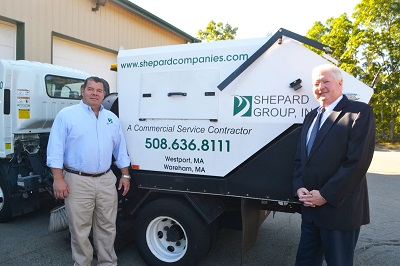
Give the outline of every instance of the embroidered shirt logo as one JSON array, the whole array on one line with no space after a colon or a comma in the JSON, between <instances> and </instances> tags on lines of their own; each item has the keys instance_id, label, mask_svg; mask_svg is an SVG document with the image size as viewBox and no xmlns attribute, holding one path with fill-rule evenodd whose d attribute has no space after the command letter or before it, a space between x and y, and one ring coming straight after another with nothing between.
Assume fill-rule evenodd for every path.
<instances>
[{"instance_id":1,"label":"embroidered shirt logo","mask_svg":"<svg viewBox=\"0 0 400 266\"><path fill-rule=\"evenodd\" d=\"M107 124L112 124L113 122L112 118L108 118L108 120Z\"/></svg>"}]
</instances>

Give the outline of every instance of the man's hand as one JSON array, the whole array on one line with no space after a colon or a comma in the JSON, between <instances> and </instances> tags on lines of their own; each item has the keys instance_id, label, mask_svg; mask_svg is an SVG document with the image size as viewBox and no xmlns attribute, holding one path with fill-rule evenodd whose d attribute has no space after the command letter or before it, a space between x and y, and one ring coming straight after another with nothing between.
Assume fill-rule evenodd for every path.
<instances>
[{"instance_id":1,"label":"man's hand","mask_svg":"<svg viewBox=\"0 0 400 266\"><path fill-rule=\"evenodd\" d=\"M315 205L311 202L312 196L309 191L306 188L302 187L304 188L299 188L297 191L297 195L299 199L299 201L303 202L303 205L307 207L315 207Z\"/></svg>"},{"instance_id":2,"label":"man's hand","mask_svg":"<svg viewBox=\"0 0 400 266\"><path fill-rule=\"evenodd\" d=\"M119 190L121 190L122 186L123 188L122 196L125 196L128 192L130 188L130 180L127 178L120 178L118 189Z\"/></svg>"},{"instance_id":3,"label":"man's hand","mask_svg":"<svg viewBox=\"0 0 400 266\"><path fill-rule=\"evenodd\" d=\"M57 199L64 199L68 197L70 190L67 184L64 179L62 169L56 168L51 168L54 180L53 181L53 189L54 197Z\"/></svg>"},{"instance_id":4,"label":"man's hand","mask_svg":"<svg viewBox=\"0 0 400 266\"><path fill-rule=\"evenodd\" d=\"M310 190L310 195L312 195L312 199L311 202L316 206L320 206L324 205L327 201L322 197L319 191L320 190L312 190L311 192Z\"/></svg>"},{"instance_id":5,"label":"man's hand","mask_svg":"<svg viewBox=\"0 0 400 266\"><path fill-rule=\"evenodd\" d=\"M297 190L297 194L299 198L299 201L303 202L304 206L308 207L312 207L321 206L325 204L326 202L327 201L323 198L318 190L315 190L309 191L305 188L300 188Z\"/></svg>"},{"instance_id":6,"label":"man's hand","mask_svg":"<svg viewBox=\"0 0 400 266\"><path fill-rule=\"evenodd\" d=\"M68 186L64 179L62 178L54 178L53 185L54 197L57 199L64 199L68 197L70 191Z\"/></svg>"}]
</instances>

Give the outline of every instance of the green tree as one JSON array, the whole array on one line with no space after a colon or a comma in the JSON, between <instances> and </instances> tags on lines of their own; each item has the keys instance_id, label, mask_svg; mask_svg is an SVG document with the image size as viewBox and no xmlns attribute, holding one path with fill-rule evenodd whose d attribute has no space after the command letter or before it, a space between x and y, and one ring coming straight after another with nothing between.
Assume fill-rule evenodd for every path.
<instances>
[{"instance_id":1,"label":"green tree","mask_svg":"<svg viewBox=\"0 0 400 266\"><path fill-rule=\"evenodd\" d=\"M325 25L320 22L315 22L313 26L307 33L307 37L317 40L325 44L335 48L333 56L342 62L347 60L342 56L346 50L346 45L350 37L349 33L352 33L353 24L346 14L346 12L337 18L332 17L326 20Z\"/></svg>"},{"instance_id":2,"label":"green tree","mask_svg":"<svg viewBox=\"0 0 400 266\"><path fill-rule=\"evenodd\" d=\"M371 1L363 0L357 5L353 18L355 19L354 26L357 30L349 40L349 44L360 49L360 63L367 73L371 73L380 71L380 80L382 81L377 84L372 103L374 104L378 119L379 135L381 139L392 141L399 139L399 135L400 95L400 31L400 2L397 0L379 0Z\"/></svg>"},{"instance_id":3,"label":"green tree","mask_svg":"<svg viewBox=\"0 0 400 266\"><path fill-rule=\"evenodd\" d=\"M200 40L208 42L213 41L227 40L231 40L235 39L238 28L236 27L233 28L230 24L226 23L225 25L221 22L216 23L212 20L211 20L204 31L200 30L198 31L197 36Z\"/></svg>"},{"instance_id":4,"label":"green tree","mask_svg":"<svg viewBox=\"0 0 400 266\"><path fill-rule=\"evenodd\" d=\"M379 140L384 141L394 141L400 139L400 128L399 124L400 108L400 73L399 69L400 57L400 0L362 0L356 6L351 21L344 12L339 18L330 18L324 23L316 22L308 32L307 37L314 39L331 46L335 48L334 56L340 61L339 66L365 83L370 84L379 72L380 82L376 83L374 95L371 100L371 104L374 108L377 119L377 135Z\"/></svg>"}]
</instances>

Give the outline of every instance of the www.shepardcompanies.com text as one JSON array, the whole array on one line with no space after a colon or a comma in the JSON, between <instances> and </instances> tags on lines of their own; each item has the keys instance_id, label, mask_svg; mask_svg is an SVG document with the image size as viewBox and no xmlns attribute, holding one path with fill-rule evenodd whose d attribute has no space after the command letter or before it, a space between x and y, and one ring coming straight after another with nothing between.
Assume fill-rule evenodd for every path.
<instances>
[{"instance_id":1,"label":"www.shepardcompanies.com text","mask_svg":"<svg viewBox=\"0 0 400 266\"><path fill-rule=\"evenodd\" d=\"M195 57L187 57L175 58L171 57L167 59L151 60L144 60L136 62L121 63L120 66L122 68L139 68L150 67L152 68L164 66L183 65L193 65L207 63L218 63L228 61L244 61L248 59L248 54L236 54L232 55L230 54L225 56L223 55L214 55Z\"/></svg>"}]
</instances>

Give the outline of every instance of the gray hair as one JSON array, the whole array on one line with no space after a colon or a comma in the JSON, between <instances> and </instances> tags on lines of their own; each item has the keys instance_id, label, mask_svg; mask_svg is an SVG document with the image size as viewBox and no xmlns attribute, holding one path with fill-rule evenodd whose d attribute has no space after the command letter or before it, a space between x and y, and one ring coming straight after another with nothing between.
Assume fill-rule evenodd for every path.
<instances>
[{"instance_id":1,"label":"gray hair","mask_svg":"<svg viewBox=\"0 0 400 266\"><path fill-rule=\"evenodd\" d=\"M320 65L314 68L312 72L312 79L315 80L317 75L318 75L323 71L327 71L331 72L337 82L338 81L343 80L342 74L340 69L336 66L331 64L322 64L324 65Z\"/></svg>"}]
</instances>

